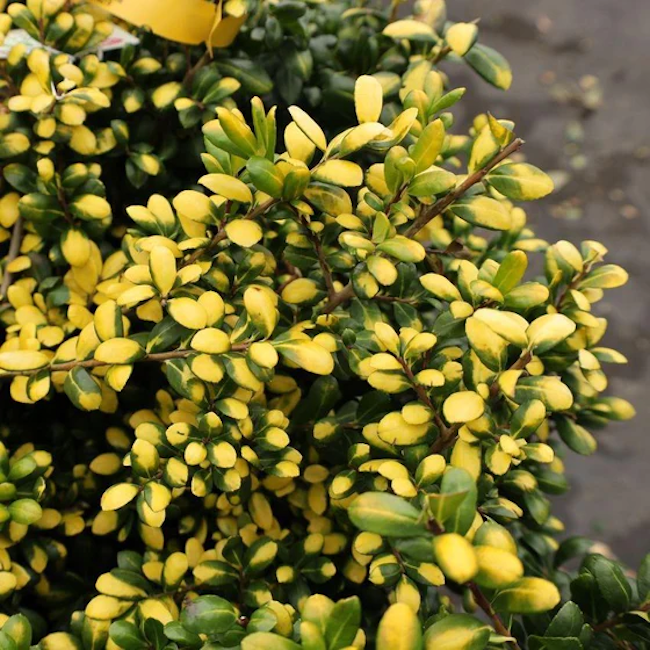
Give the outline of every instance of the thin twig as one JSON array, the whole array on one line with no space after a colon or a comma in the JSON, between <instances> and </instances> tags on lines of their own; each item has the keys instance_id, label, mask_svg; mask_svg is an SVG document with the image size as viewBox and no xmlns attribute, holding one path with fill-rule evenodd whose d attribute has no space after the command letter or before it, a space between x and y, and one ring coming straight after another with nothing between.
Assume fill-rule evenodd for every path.
<instances>
[{"instance_id":1,"label":"thin twig","mask_svg":"<svg viewBox=\"0 0 650 650\"><path fill-rule=\"evenodd\" d=\"M182 83L185 88L189 89L196 74L208 61L212 59L210 52L206 49L203 55L202 55L194 66L188 69Z\"/></svg>"},{"instance_id":2,"label":"thin twig","mask_svg":"<svg viewBox=\"0 0 650 650\"><path fill-rule=\"evenodd\" d=\"M503 623L499 616L492 607L491 604L476 584L472 582L468 584L477 604L491 620L497 633L503 636L510 637L511 633ZM520 648L516 642L513 641L508 643L513 650L520 650Z\"/></svg>"},{"instance_id":3,"label":"thin twig","mask_svg":"<svg viewBox=\"0 0 650 650\"><path fill-rule=\"evenodd\" d=\"M525 368L532 359L532 353L527 349L507 370L521 370ZM498 393L499 387L498 381L496 380L491 383L490 389L490 398L496 397Z\"/></svg>"},{"instance_id":4,"label":"thin twig","mask_svg":"<svg viewBox=\"0 0 650 650\"><path fill-rule=\"evenodd\" d=\"M220 242L226 238L226 233L224 228L220 228L215 235L205 246L197 248L188 258L179 264L179 268L183 268L194 263L204 254L209 252L217 246Z\"/></svg>"},{"instance_id":5,"label":"thin twig","mask_svg":"<svg viewBox=\"0 0 650 650\"><path fill-rule=\"evenodd\" d=\"M23 229L23 220L21 216L19 216L14 224L12 232L9 250L6 259L6 263L5 270L2 282L0 286L0 298L4 298L11 282L12 275L7 269L11 262L16 259L20 251L22 241Z\"/></svg>"},{"instance_id":6,"label":"thin twig","mask_svg":"<svg viewBox=\"0 0 650 650\"><path fill-rule=\"evenodd\" d=\"M190 256L179 265L179 268L183 268L197 261L202 255L211 251L222 241L228 237L224 228L220 227L216 234L206 245L196 249ZM248 212L243 218L248 220L256 218L279 201L276 199L270 199L265 202L257 206Z\"/></svg>"},{"instance_id":7,"label":"thin twig","mask_svg":"<svg viewBox=\"0 0 650 650\"><path fill-rule=\"evenodd\" d=\"M413 222L403 235L411 238L458 199L474 185L482 180L492 168L518 150L524 143L523 139L517 138L489 161L486 166L472 174L458 187L432 205L429 209L422 212ZM353 297L355 293L351 282L340 291L332 296L325 305L321 313L328 314L334 311L337 307Z\"/></svg>"},{"instance_id":8,"label":"thin twig","mask_svg":"<svg viewBox=\"0 0 650 650\"><path fill-rule=\"evenodd\" d=\"M431 61L434 65L441 61L443 59L452 51L451 47L447 46L443 47L442 47L432 59Z\"/></svg>"},{"instance_id":9,"label":"thin twig","mask_svg":"<svg viewBox=\"0 0 650 650\"><path fill-rule=\"evenodd\" d=\"M92 369L113 365L116 365L111 362L107 362L94 359L79 361L72 361L50 365L49 367L23 371L12 371L0 372L0 379L7 377L24 376L29 376L38 373L45 369L51 372L64 372L72 370L77 367ZM180 349L165 352L153 353L148 354L136 360L134 363L147 362L164 362L169 360L186 358L197 351L190 349ZM248 343L239 343L233 345L230 350L231 352L243 351L247 349L249 345Z\"/></svg>"},{"instance_id":10,"label":"thin twig","mask_svg":"<svg viewBox=\"0 0 650 650\"><path fill-rule=\"evenodd\" d=\"M495 156L481 169L468 176L466 180L458 187L432 205L429 209L422 212L413 222L409 227L404 234L407 237L412 237L428 224L433 219L444 211L444 210L461 197L474 185L482 180L489 172L493 168L499 163L517 151L524 143L523 139L517 138Z\"/></svg>"},{"instance_id":11,"label":"thin twig","mask_svg":"<svg viewBox=\"0 0 650 650\"><path fill-rule=\"evenodd\" d=\"M327 289L329 299L334 297L337 293L335 288L331 269L326 259L320 239L317 234L310 229L308 223L302 218L302 222L307 232L307 236L311 242L315 250Z\"/></svg>"},{"instance_id":12,"label":"thin twig","mask_svg":"<svg viewBox=\"0 0 650 650\"><path fill-rule=\"evenodd\" d=\"M623 623L623 618L626 613L623 613L596 625L592 625L594 632L604 632ZM646 612L650 611L650 601L649 603L645 603L635 609L635 611L639 611Z\"/></svg>"},{"instance_id":13,"label":"thin twig","mask_svg":"<svg viewBox=\"0 0 650 650\"><path fill-rule=\"evenodd\" d=\"M354 296L353 284L350 281L343 289L332 296L321 312L324 314L328 314L335 310L340 305L349 300Z\"/></svg>"}]
</instances>

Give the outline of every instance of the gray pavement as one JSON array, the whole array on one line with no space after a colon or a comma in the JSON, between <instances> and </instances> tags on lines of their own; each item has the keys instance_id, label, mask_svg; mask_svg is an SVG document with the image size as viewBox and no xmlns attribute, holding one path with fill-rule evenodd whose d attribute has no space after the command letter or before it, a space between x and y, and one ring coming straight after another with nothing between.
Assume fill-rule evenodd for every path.
<instances>
[{"instance_id":1,"label":"gray pavement","mask_svg":"<svg viewBox=\"0 0 650 650\"><path fill-rule=\"evenodd\" d=\"M515 120L517 134L526 140L525 151L529 161L565 179L564 188L543 202L530 206L529 214L539 236L549 240L568 239L577 243L585 239L597 239L609 248L608 261L621 264L631 273L628 285L608 293L597 311L611 320L604 344L618 349L630 359L628 366L609 366L610 392L630 400L637 407L637 418L596 433L600 446L595 456L584 458L568 452L565 460L573 490L554 504L570 533L596 537L609 544L620 558L635 565L650 549L650 400L648 393L650 341L650 126L650 2L643 0L447 0L451 20L481 19L481 41L502 51L512 65L515 80L508 94L493 90L467 72L451 71L455 84L469 86L464 103L478 111L488 110L496 116ZM598 105L599 87L602 91L602 104Z\"/></svg>"}]
</instances>

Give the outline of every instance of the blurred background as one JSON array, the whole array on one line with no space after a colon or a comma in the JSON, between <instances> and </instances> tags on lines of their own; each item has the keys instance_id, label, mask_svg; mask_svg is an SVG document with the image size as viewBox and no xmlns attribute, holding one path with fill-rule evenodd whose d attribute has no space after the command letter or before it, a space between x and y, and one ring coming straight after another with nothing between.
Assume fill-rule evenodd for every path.
<instances>
[{"instance_id":1,"label":"blurred background","mask_svg":"<svg viewBox=\"0 0 650 650\"><path fill-rule=\"evenodd\" d=\"M530 162L553 174L557 189L553 196L529 206L528 213L538 235L548 240L567 239L577 243L586 239L598 239L610 249L607 261L623 265L631 274L628 285L606 293L606 301L596 306L595 312L611 319L603 344L618 349L630 359L627 366L609 365L610 393L629 399L637 409L637 418L596 432L600 447L594 456L585 458L568 451L565 460L572 491L553 505L567 527L567 533L593 537L607 543L618 557L634 566L650 549L650 321L650 127L650 69L648 51L650 40L650 1L641 0L447 0L451 21L469 21L480 17L480 40L504 54L513 68L514 81L508 93L493 90L459 66L452 70L454 86L468 86L465 104L476 112L490 111L495 117L515 120L517 134L527 140L524 150Z\"/></svg>"}]
</instances>

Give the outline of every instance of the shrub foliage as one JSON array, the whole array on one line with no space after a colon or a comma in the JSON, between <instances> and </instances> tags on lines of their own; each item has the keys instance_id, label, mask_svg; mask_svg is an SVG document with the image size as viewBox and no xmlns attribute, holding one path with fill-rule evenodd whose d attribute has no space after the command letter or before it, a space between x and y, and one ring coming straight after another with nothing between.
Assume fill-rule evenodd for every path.
<instances>
[{"instance_id":1,"label":"shrub foliage","mask_svg":"<svg viewBox=\"0 0 650 650\"><path fill-rule=\"evenodd\" d=\"M512 75L504 57L479 41L476 23L449 23L442 0L422 0L408 18L396 19L398 1L389 10L362 2L224 2L225 14L250 17L231 47L213 51L171 42L140 29L139 44L104 52L100 49L113 24L95 5L57 0L31 0L6 6L0 25L8 40L19 28L40 43L8 46L0 65L2 100L0 119L1 388L0 499L0 650L151 649L335 650L369 647L409 650L643 648L650 638L650 560L643 563L636 578L581 537L565 539L547 498L568 490L561 459L566 450L587 455L597 448L593 430L634 415L627 401L606 395L605 364L627 361L602 343L608 322L591 310L606 291L626 283L626 271L604 260L607 250L596 241L549 243L534 236L521 203L542 198L554 189L550 177L523 159L513 122L487 114L476 115L466 132L454 127L454 106L465 94L446 75L464 64L497 88L508 89Z\"/></svg>"}]
</instances>

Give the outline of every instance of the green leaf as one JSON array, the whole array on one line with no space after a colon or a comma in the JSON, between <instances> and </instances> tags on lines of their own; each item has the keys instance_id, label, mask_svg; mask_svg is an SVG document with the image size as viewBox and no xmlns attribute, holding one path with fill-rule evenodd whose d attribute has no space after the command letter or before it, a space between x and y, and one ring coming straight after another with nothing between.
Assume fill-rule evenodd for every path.
<instances>
[{"instance_id":1,"label":"green leaf","mask_svg":"<svg viewBox=\"0 0 650 650\"><path fill-rule=\"evenodd\" d=\"M512 251L505 256L501 262L494 278L491 282L504 296L518 285L521 281L526 271L528 264L528 259L525 253L521 251Z\"/></svg>"},{"instance_id":2,"label":"green leaf","mask_svg":"<svg viewBox=\"0 0 650 650\"><path fill-rule=\"evenodd\" d=\"M353 524L362 530L392 537L409 537L422 535L425 530L424 526L421 522L421 512L405 500L392 494L376 492L366 492L355 499L347 510Z\"/></svg>"},{"instance_id":3,"label":"green leaf","mask_svg":"<svg viewBox=\"0 0 650 650\"><path fill-rule=\"evenodd\" d=\"M253 156L246 162L246 168L255 187L265 193L274 198L281 198L284 182L284 177L278 168L268 159L258 156Z\"/></svg>"},{"instance_id":4,"label":"green leaf","mask_svg":"<svg viewBox=\"0 0 650 650\"><path fill-rule=\"evenodd\" d=\"M543 403L548 411L560 411L567 410L573 405L573 395L570 390L558 377L550 376L533 376L520 378L515 389L515 402L521 404L528 400L537 399Z\"/></svg>"},{"instance_id":5,"label":"green leaf","mask_svg":"<svg viewBox=\"0 0 650 650\"><path fill-rule=\"evenodd\" d=\"M441 496L463 494L464 496L451 510L447 512L442 523L446 532L453 532L465 535L473 523L476 511L477 495L476 483L470 473L461 468L449 467L443 476L441 483Z\"/></svg>"},{"instance_id":6,"label":"green leaf","mask_svg":"<svg viewBox=\"0 0 650 650\"><path fill-rule=\"evenodd\" d=\"M545 636L556 637L578 637L581 631L584 621L584 617L579 607L572 600L565 603L554 617L545 632Z\"/></svg>"},{"instance_id":7,"label":"green leaf","mask_svg":"<svg viewBox=\"0 0 650 650\"><path fill-rule=\"evenodd\" d=\"M181 646L200 647L202 641L199 635L188 630L178 621L171 621L164 626L164 633L167 638Z\"/></svg>"},{"instance_id":8,"label":"green leaf","mask_svg":"<svg viewBox=\"0 0 650 650\"><path fill-rule=\"evenodd\" d=\"M244 89L252 95L264 95L269 93L273 88L273 82L265 70L249 59L242 58L238 59L216 60L215 63L220 72L225 76L233 77L240 82Z\"/></svg>"},{"instance_id":9,"label":"green leaf","mask_svg":"<svg viewBox=\"0 0 650 650\"><path fill-rule=\"evenodd\" d=\"M650 554L645 556L640 565L637 574L637 588L639 597L642 603L644 603L650 600Z\"/></svg>"},{"instance_id":10,"label":"green leaf","mask_svg":"<svg viewBox=\"0 0 650 650\"><path fill-rule=\"evenodd\" d=\"M340 650L351 645L358 631L361 620L361 604L358 597L354 596L346 599L339 600L334 606L327 621L325 629L325 637L327 644L328 650Z\"/></svg>"},{"instance_id":11,"label":"green leaf","mask_svg":"<svg viewBox=\"0 0 650 650\"><path fill-rule=\"evenodd\" d=\"M390 239L386 240L377 246L377 250L395 258L396 259L403 262L420 262L426 257L426 252L424 248L419 242L400 235L398 235Z\"/></svg>"},{"instance_id":12,"label":"green leaf","mask_svg":"<svg viewBox=\"0 0 650 650\"><path fill-rule=\"evenodd\" d=\"M29 650L32 640L32 627L28 618L22 614L15 614L7 619L2 626L2 631L10 637L13 641L17 650Z\"/></svg>"},{"instance_id":13,"label":"green leaf","mask_svg":"<svg viewBox=\"0 0 650 650\"><path fill-rule=\"evenodd\" d=\"M619 287L625 284L629 277L628 273L618 265L610 264L606 264L593 270L588 273L584 280L581 281L579 287L581 289L591 288L610 289Z\"/></svg>"},{"instance_id":14,"label":"green leaf","mask_svg":"<svg viewBox=\"0 0 650 650\"><path fill-rule=\"evenodd\" d=\"M124 620L119 620L112 623L109 629L109 636L113 642L125 650L143 650L149 647L146 641L135 624Z\"/></svg>"},{"instance_id":15,"label":"green leaf","mask_svg":"<svg viewBox=\"0 0 650 650\"><path fill-rule=\"evenodd\" d=\"M81 410L90 411L96 410L100 407L102 399L101 390L95 379L90 375L86 369L80 366L76 366L67 374L64 384L64 390L66 394L75 406Z\"/></svg>"},{"instance_id":16,"label":"green leaf","mask_svg":"<svg viewBox=\"0 0 650 650\"><path fill-rule=\"evenodd\" d=\"M521 201L527 201L539 199L551 193L554 188L554 183L548 175L536 167L527 163L512 163L501 165L490 172L486 178L487 183L509 199Z\"/></svg>"},{"instance_id":17,"label":"green leaf","mask_svg":"<svg viewBox=\"0 0 650 650\"><path fill-rule=\"evenodd\" d=\"M534 433L539 428L546 418L546 409L543 403L539 400L534 399L522 403L515 411L512 416L510 430L510 436L514 438L526 438Z\"/></svg>"},{"instance_id":18,"label":"green leaf","mask_svg":"<svg viewBox=\"0 0 650 650\"><path fill-rule=\"evenodd\" d=\"M487 645L490 639L491 629L487 624L468 614L451 614L434 623L426 632L424 638L424 646L426 650L435 650L439 648L447 648L451 650L483 650Z\"/></svg>"},{"instance_id":19,"label":"green leaf","mask_svg":"<svg viewBox=\"0 0 650 650\"><path fill-rule=\"evenodd\" d=\"M444 194L452 190L456 184L456 177L453 173L438 167L432 166L414 176L407 189L409 195L417 197L432 197L436 195Z\"/></svg>"},{"instance_id":20,"label":"green leaf","mask_svg":"<svg viewBox=\"0 0 650 650\"><path fill-rule=\"evenodd\" d=\"M234 624L237 618L237 613L234 607L225 599L212 595L205 595L191 601L185 606L181 614L181 621L186 628L195 633L208 635L225 632Z\"/></svg>"},{"instance_id":21,"label":"green leaf","mask_svg":"<svg viewBox=\"0 0 650 650\"><path fill-rule=\"evenodd\" d=\"M437 119L428 124L422 131L416 143L410 150L410 157L415 162L416 166L415 170L416 174L423 172L434 164L443 146L445 135L445 128L441 119Z\"/></svg>"},{"instance_id":22,"label":"green leaf","mask_svg":"<svg viewBox=\"0 0 650 650\"><path fill-rule=\"evenodd\" d=\"M583 537L578 536L574 536L567 539L561 543L555 557L554 566L559 568L568 561L578 556L580 556L586 553L593 547L594 543L593 541Z\"/></svg>"},{"instance_id":23,"label":"green leaf","mask_svg":"<svg viewBox=\"0 0 650 650\"><path fill-rule=\"evenodd\" d=\"M11 502L8 507L11 518L15 522L26 526L32 524L40 519L42 515L42 510L40 505L33 499L28 498L24 498Z\"/></svg>"},{"instance_id":24,"label":"green leaf","mask_svg":"<svg viewBox=\"0 0 650 650\"><path fill-rule=\"evenodd\" d=\"M477 42L467 53L464 58L467 63L482 77L491 84L496 87L503 90L507 90L510 86L512 82L512 72L509 63L500 53L493 49Z\"/></svg>"},{"instance_id":25,"label":"green leaf","mask_svg":"<svg viewBox=\"0 0 650 650\"><path fill-rule=\"evenodd\" d=\"M565 444L574 452L583 455L590 455L594 453L597 447L597 441L585 428L568 418L558 418L556 423L559 435Z\"/></svg>"},{"instance_id":26,"label":"green leaf","mask_svg":"<svg viewBox=\"0 0 650 650\"><path fill-rule=\"evenodd\" d=\"M602 595L615 612L625 612L629 608L632 595L632 591L630 585L621 568L617 563L600 555L591 555L586 560L583 566L586 568L595 576L598 587Z\"/></svg>"},{"instance_id":27,"label":"green leaf","mask_svg":"<svg viewBox=\"0 0 650 650\"><path fill-rule=\"evenodd\" d=\"M316 379L312 385L307 396L300 403L292 414L291 418L294 425L298 426L310 421L314 421L326 416L328 412L332 409L342 396L337 379L331 376L324 376Z\"/></svg>"},{"instance_id":28,"label":"green leaf","mask_svg":"<svg viewBox=\"0 0 650 650\"><path fill-rule=\"evenodd\" d=\"M448 208L447 212L476 226L498 231L508 230L511 225L510 215L502 203L494 199L484 196L479 195L459 199Z\"/></svg>"}]
</instances>

